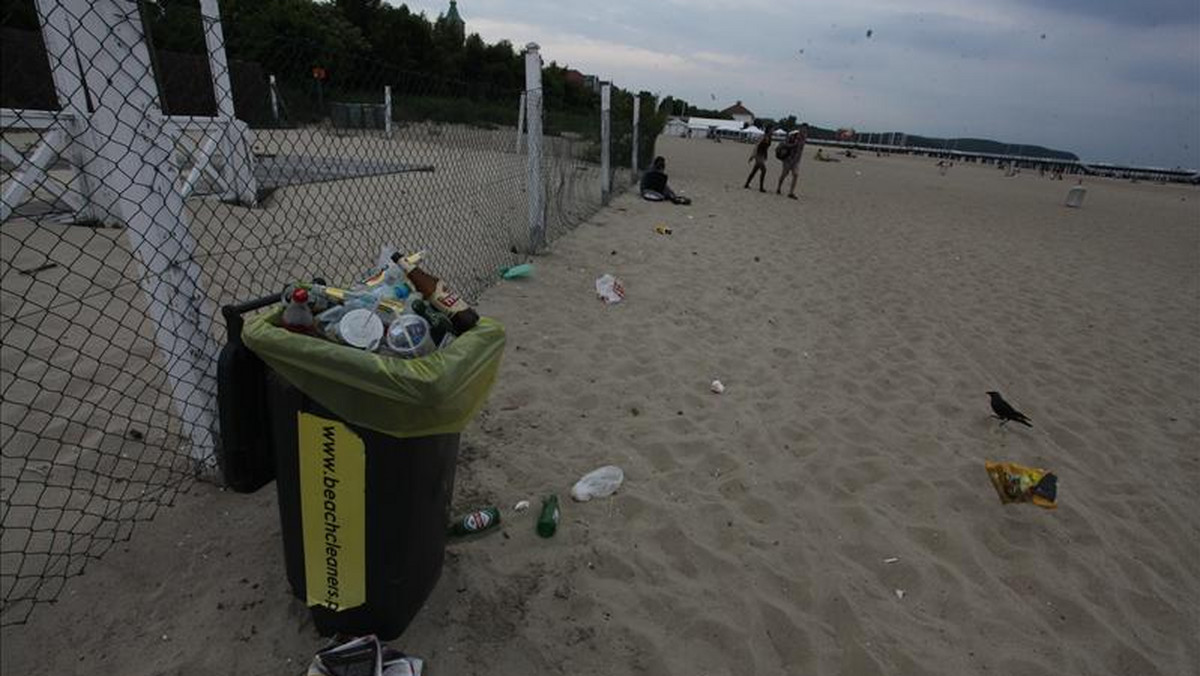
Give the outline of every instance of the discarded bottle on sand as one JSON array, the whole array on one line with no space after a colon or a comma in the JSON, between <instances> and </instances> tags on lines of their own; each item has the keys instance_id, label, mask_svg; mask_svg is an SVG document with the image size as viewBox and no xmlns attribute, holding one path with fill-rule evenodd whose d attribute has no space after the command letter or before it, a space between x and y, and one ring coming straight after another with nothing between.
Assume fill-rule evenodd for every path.
<instances>
[{"instance_id":1,"label":"discarded bottle on sand","mask_svg":"<svg viewBox=\"0 0 1200 676\"><path fill-rule=\"evenodd\" d=\"M314 324L314 315L308 304L309 298L308 291L303 288L297 288L291 292L287 307L285 309L281 320L284 327L293 332L306 333L312 332Z\"/></svg>"},{"instance_id":2,"label":"discarded bottle on sand","mask_svg":"<svg viewBox=\"0 0 1200 676\"><path fill-rule=\"evenodd\" d=\"M544 538L550 538L555 534L560 516L560 514L557 495L549 495L544 498L541 511L537 523L537 533Z\"/></svg>"},{"instance_id":3,"label":"discarded bottle on sand","mask_svg":"<svg viewBox=\"0 0 1200 676\"><path fill-rule=\"evenodd\" d=\"M485 508L471 512L455 520L449 528L449 534L463 536L478 533L499 526L501 519L500 510L492 505Z\"/></svg>"},{"instance_id":4,"label":"discarded bottle on sand","mask_svg":"<svg viewBox=\"0 0 1200 676\"><path fill-rule=\"evenodd\" d=\"M443 281L418 267L423 254L417 253L405 257L397 253L391 257L404 271L412 287L433 305L438 310L448 316L457 334L461 334L473 328L479 322L479 316L458 294L447 287Z\"/></svg>"}]
</instances>

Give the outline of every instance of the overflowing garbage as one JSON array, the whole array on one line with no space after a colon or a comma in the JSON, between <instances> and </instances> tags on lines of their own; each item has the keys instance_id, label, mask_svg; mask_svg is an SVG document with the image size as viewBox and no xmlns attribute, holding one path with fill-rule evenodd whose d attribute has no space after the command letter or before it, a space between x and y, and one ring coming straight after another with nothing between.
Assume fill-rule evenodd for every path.
<instances>
[{"instance_id":1,"label":"overflowing garbage","mask_svg":"<svg viewBox=\"0 0 1200 676\"><path fill-rule=\"evenodd\" d=\"M293 284L284 289L281 300L285 307L279 325L293 332L308 335L367 351L407 359L422 357L444 348L479 322L478 314L441 280L420 268L425 252L402 255L390 247L381 252L375 271L365 280L345 289L331 287L319 281L307 284Z\"/></svg>"}]
</instances>

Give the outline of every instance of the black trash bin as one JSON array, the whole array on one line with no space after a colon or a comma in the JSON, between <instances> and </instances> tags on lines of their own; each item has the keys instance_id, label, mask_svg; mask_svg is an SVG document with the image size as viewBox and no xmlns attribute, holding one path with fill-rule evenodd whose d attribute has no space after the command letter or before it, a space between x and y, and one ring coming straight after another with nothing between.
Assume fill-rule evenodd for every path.
<instances>
[{"instance_id":1,"label":"black trash bin","mask_svg":"<svg viewBox=\"0 0 1200 676\"><path fill-rule=\"evenodd\" d=\"M295 596L309 603L317 630L323 634L376 634L387 641L401 634L426 600L441 574L459 441L459 434L400 439L345 423L272 372L266 377L271 435L275 444L276 480L287 576ZM304 523L315 518L320 522L321 542L306 545ZM310 461L313 453L320 455L318 476L301 476L317 466ZM359 602L363 603L343 610L340 606Z\"/></svg>"},{"instance_id":2,"label":"black trash bin","mask_svg":"<svg viewBox=\"0 0 1200 676\"><path fill-rule=\"evenodd\" d=\"M403 632L432 591L441 573L460 432L482 405L495 378L504 344L503 326L486 318L447 347L425 357L411 360L383 356L286 331L278 326L281 308L253 319L243 330L243 342L269 366L266 376L266 423L273 453L287 577L294 593L311 608L316 628L323 634L376 634L387 641Z\"/></svg>"}]
</instances>

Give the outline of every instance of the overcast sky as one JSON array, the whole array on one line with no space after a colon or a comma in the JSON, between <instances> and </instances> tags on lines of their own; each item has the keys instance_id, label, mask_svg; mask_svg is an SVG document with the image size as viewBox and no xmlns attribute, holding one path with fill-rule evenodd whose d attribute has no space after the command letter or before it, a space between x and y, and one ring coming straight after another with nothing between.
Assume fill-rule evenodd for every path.
<instances>
[{"instance_id":1,"label":"overcast sky","mask_svg":"<svg viewBox=\"0 0 1200 676\"><path fill-rule=\"evenodd\" d=\"M791 113L822 126L852 126L861 131L897 131L936 136L970 136L1041 145L1077 152L1084 160L1200 168L1200 0L813 0L807 3L784 0L609 0L585 2L538 0L459 0L459 10L470 32L478 32L486 41L539 42L544 57L611 80L624 88L680 96L701 107L722 108L740 100L759 116L780 117ZM433 18L448 7L448 0L407 3Z\"/></svg>"}]
</instances>

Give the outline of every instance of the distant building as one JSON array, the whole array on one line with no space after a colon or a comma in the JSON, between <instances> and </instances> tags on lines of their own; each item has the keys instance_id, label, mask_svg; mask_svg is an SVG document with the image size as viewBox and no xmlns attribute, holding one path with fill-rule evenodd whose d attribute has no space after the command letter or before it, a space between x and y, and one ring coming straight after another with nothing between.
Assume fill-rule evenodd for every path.
<instances>
[{"instance_id":1,"label":"distant building","mask_svg":"<svg viewBox=\"0 0 1200 676\"><path fill-rule=\"evenodd\" d=\"M580 87L585 87L585 83L586 77L579 71L573 69L569 69L564 72L564 80L569 84L573 84Z\"/></svg>"},{"instance_id":2,"label":"distant building","mask_svg":"<svg viewBox=\"0 0 1200 676\"><path fill-rule=\"evenodd\" d=\"M599 94L601 87L601 82L598 76L594 75L584 75L584 84L585 88L590 89L594 93Z\"/></svg>"},{"instance_id":3,"label":"distant building","mask_svg":"<svg viewBox=\"0 0 1200 676\"><path fill-rule=\"evenodd\" d=\"M450 6L445 16L448 23L455 24L464 29L465 29L465 23L462 19L457 9L456 0L450 0Z\"/></svg>"},{"instance_id":4,"label":"distant building","mask_svg":"<svg viewBox=\"0 0 1200 676\"><path fill-rule=\"evenodd\" d=\"M733 120L744 123L753 123L754 119L754 114L750 110L743 106L740 100L733 105L721 111L722 115L729 115Z\"/></svg>"}]
</instances>

